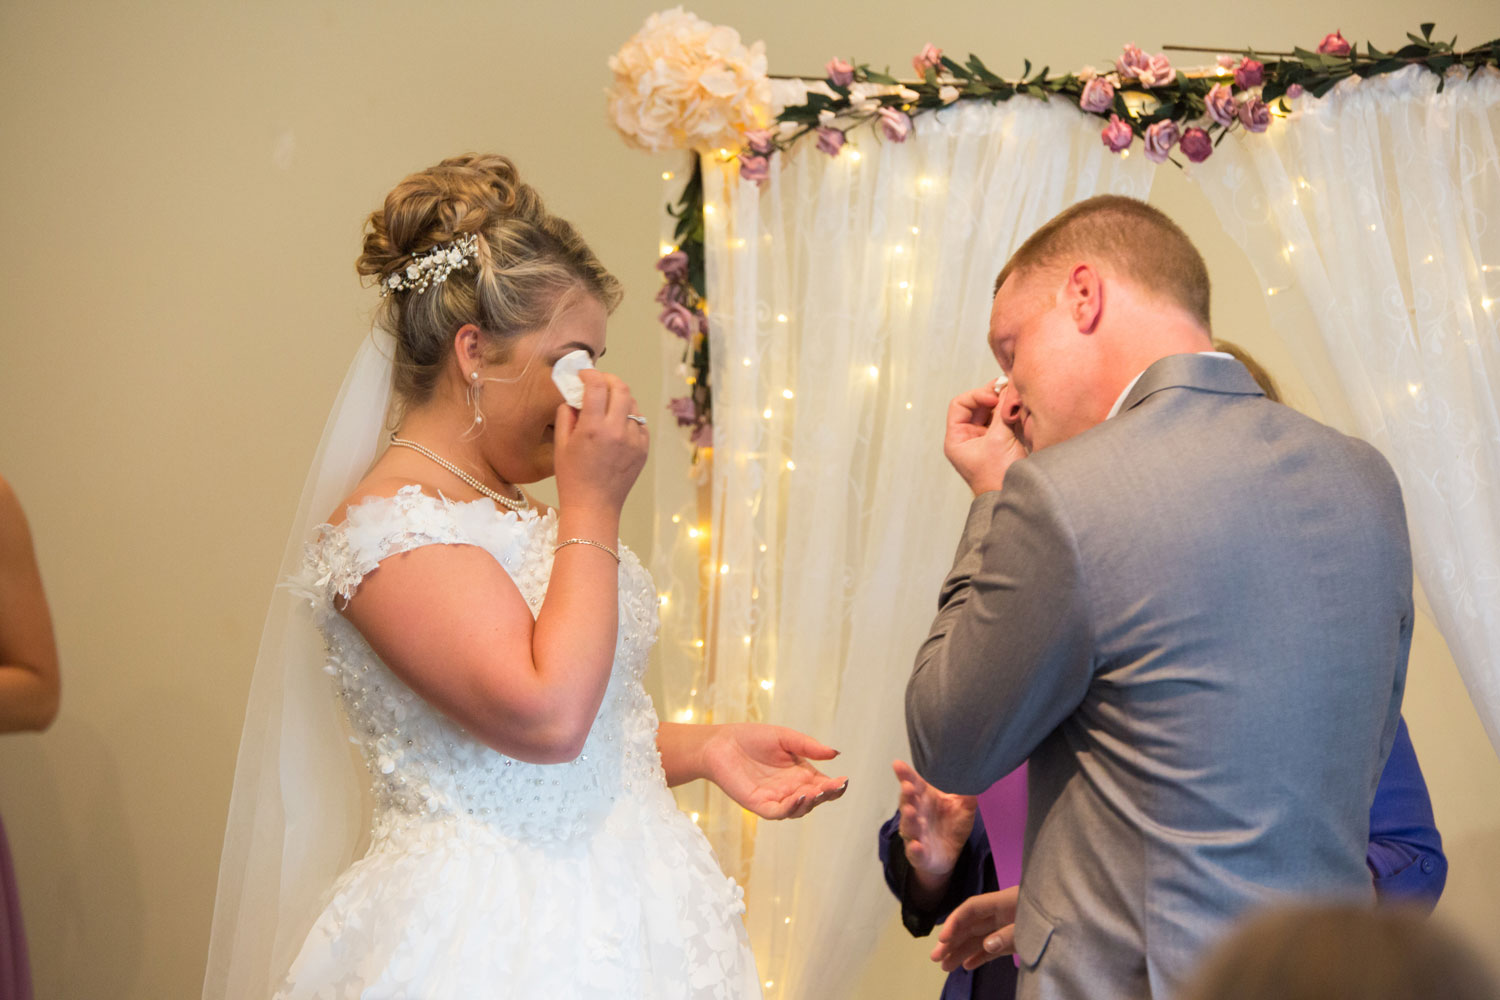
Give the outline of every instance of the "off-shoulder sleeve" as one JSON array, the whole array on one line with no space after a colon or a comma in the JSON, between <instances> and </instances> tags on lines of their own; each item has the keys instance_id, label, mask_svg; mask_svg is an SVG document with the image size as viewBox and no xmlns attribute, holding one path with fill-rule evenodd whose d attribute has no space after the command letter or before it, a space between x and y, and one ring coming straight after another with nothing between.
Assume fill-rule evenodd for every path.
<instances>
[{"instance_id":1,"label":"off-shoulder sleeve","mask_svg":"<svg viewBox=\"0 0 1500 1000\"><path fill-rule=\"evenodd\" d=\"M350 600L364 578L388 557L435 543L473 545L486 549L512 575L519 569L524 540L519 516L511 512L499 513L491 502L458 503L425 494L416 486L407 486L391 497L373 498L349 507L341 525L322 525L308 545L302 571L289 582L294 591L312 601L315 607L331 610Z\"/></svg>"}]
</instances>

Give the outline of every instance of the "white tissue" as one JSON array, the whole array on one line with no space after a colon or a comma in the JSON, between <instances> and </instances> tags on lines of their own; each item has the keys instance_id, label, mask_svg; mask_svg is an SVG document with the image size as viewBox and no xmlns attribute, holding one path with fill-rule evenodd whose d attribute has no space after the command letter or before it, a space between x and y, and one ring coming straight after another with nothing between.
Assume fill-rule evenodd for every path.
<instances>
[{"instance_id":1,"label":"white tissue","mask_svg":"<svg viewBox=\"0 0 1500 1000\"><path fill-rule=\"evenodd\" d=\"M1003 373L995 379L992 388L998 395L1009 382L1009 377Z\"/></svg>"},{"instance_id":2,"label":"white tissue","mask_svg":"<svg viewBox=\"0 0 1500 1000\"><path fill-rule=\"evenodd\" d=\"M568 405L576 409L581 408L584 391L584 385L578 373L582 370L592 370L594 366L588 351L579 349L566 354L555 363L552 370L552 380L563 396Z\"/></svg>"}]
</instances>

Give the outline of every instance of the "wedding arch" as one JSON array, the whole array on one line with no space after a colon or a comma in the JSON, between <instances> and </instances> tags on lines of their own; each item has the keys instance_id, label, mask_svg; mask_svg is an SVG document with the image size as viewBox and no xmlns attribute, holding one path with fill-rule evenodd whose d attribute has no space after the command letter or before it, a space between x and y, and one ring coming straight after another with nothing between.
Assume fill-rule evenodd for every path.
<instances>
[{"instance_id":1,"label":"wedding arch","mask_svg":"<svg viewBox=\"0 0 1500 1000\"><path fill-rule=\"evenodd\" d=\"M1418 575L1493 744L1500 749L1500 155L1500 41L1464 51L1425 25L1390 53L1330 33L1311 51L1198 53L1212 64L1192 70L1128 45L1113 65L1054 76L1047 67L1007 78L971 54L963 63L925 45L905 79L836 57L816 79L770 77L763 47L678 9L654 15L612 60L611 118L633 147L687 152L687 164L662 171L669 202L659 245L665 376L682 446L657 448L654 571L660 588L664 717L685 722L766 719L812 731L846 753L852 785L841 807L798 824L760 825L716 791L694 787L682 800L747 891L748 922L768 996L846 996L889 908L872 865L875 831L893 807L888 762L906 752L901 696L969 498L936 449L947 399L994 366L983 341L993 275L1028 233L1065 206L1104 191L1147 197L1158 164L1186 168L1257 271L1273 318L1328 421L1377 445L1399 473L1407 502Z\"/></svg>"}]
</instances>

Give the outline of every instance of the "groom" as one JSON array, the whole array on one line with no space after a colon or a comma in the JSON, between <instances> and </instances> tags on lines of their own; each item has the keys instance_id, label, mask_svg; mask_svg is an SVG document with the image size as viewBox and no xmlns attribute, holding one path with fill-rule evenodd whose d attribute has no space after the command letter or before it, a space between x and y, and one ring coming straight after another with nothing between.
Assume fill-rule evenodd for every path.
<instances>
[{"instance_id":1,"label":"groom","mask_svg":"<svg viewBox=\"0 0 1500 1000\"><path fill-rule=\"evenodd\" d=\"M976 495L929 638L920 651L906 695L914 766L927 781L950 792L976 794L1029 758L1029 801L1025 864L1013 930L1022 999L1171 997L1210 944L1249 907L1289 894L1370 896L1365 850L1372 793L1395 734L1412 628L1411 563L1400 488L1376 450L1265 399L1242 364L1211 351L1207 269L1186 235L1161 213L1135 200L1104 195L1073 206L1042 227L1015 253L997 280L988 340L1010 384L967 392L951 405L944 451Z\"/></svg>"}]
</instances>

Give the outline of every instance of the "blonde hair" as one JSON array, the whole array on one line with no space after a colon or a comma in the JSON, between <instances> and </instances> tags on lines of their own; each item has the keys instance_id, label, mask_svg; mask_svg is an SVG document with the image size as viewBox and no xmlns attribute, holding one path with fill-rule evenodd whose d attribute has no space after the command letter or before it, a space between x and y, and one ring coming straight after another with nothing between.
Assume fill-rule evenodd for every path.
<instances>
[{"instance_id":1,"label":"blonde hair","mask_svg":"<svg viewBox=\"0 0 1500 1000\"><path fill-rule=\"evenodd\" d=\"M1180 996L1180 1000L1424 1000L1434 996L1449 1000L1493 1000L1496 988L1486 969L1468 948L1416 910L1395 906L1372 907L1344 904L1274 907L1249 920L1216 949Z\"/></svg>"},{"instance_id":2,"label":"blonde hair","mask_svg":"<svg viewBox=\"0 0 1500 1000\"><path fill-rule=\"evenodd\" d=\"M1213 343L1215 350L1228 354L1244 365L1267 398L1273 402L1282 402L1282 397L1275 379L1243 348L1232 342L1216 339Z\"/></svg>"},{"instance_id":3,"label":"blonde hair","mask_svg":"<svg viewBox=\"0 0 1500 1000\"><path fill-rule=\"evenodd\" d=\"M1204 261L1186 234L1167 215L1139 200L1115 195L1100 195L1075 204L1044 224L1015 251L995 281L995 293L1014 274L1069 266L1076 262L1092 260L1184 309L1207 332L1210 328L1210 282Z\"/></svg>"},{"instance_id":4,"label":"blonde hair","mask_svg":"<svg viewBox=\"0 0 1500 1000\"><path fill-rule=\"evenodd\" d=\"M509 158L491 154L469 154L448 159L402 180L368 218L356 272L377 282L411 264L413 256L472 233L479 238L476 260L422 291L396 291L383 299L377 319L394 337L397 345L392 388L403 404L422 404L432 395L458 329L471 323L483 331L491 360L503 360L508 354L508 340L523 332L545 328L578 290L596 297L608 312L617 306L623 293L619 281L608 272L571 224L547 211L537 190L522 181Z\"/></svg>"}]
</instances>

